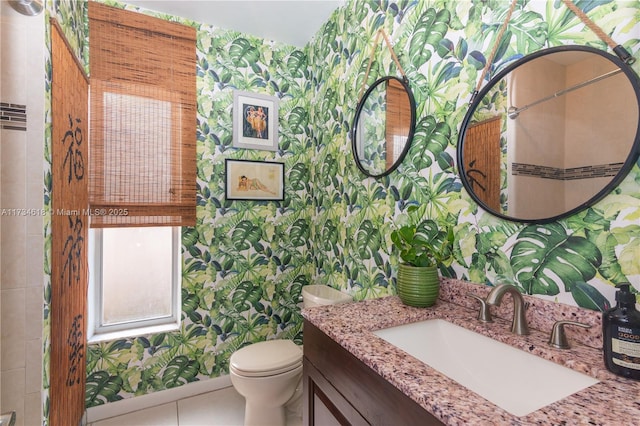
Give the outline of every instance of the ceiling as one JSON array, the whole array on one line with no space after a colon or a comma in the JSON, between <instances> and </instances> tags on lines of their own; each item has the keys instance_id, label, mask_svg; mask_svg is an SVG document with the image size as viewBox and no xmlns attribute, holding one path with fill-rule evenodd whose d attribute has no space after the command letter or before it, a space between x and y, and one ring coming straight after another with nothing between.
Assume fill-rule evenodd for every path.
<instances>
[{"instance_id":1,"label":"ceiling","mask_svg":"<svg viewBox=\"0 0 640 426\"><path fill-rule=\"evenodd\" d=\"M147 9L189 19L221 28L238 31L265 39L281 42L301 48L305 46L328 19L333 11L338 7L344 4L344 0L185 0L122 0L126 3Z\"/></svg>"}]
</instances>

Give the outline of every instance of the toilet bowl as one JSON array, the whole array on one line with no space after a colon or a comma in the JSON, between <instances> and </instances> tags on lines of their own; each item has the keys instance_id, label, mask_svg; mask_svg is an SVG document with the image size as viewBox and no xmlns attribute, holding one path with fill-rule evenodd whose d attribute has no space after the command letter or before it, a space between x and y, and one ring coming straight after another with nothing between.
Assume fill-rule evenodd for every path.
<instances>
[{"instance_id":1,"label":"toilet bowl","mask_svg":"<svg viewBox=\"0 0 640 426\"><path fill-rule=\"evenodd\" d=\"M285 426L286 412L300 413L302 405L302 349L290 340L271 340L251 344L240 349L233 353L230 359L230 378L235 390L245 398L245 416L244 425L249 426ZM307 285L302 289L303 307L309 307L341 303L352 300L350 296L325 285Z\"/></svg>"},{"instance_id":2,"label":"toilet bowl","mask_svg":"<svg viewBox=\"0 0 640 426\"><path fill-rule=\"evenodd\" d=\"M251 344L233 353L230 360L230 376L232 384L238 393L245 397L245 425L285 425L285 405L294 395L302 376L302 349L290 340L272 340Z\"/></svg>"}]
</instances>

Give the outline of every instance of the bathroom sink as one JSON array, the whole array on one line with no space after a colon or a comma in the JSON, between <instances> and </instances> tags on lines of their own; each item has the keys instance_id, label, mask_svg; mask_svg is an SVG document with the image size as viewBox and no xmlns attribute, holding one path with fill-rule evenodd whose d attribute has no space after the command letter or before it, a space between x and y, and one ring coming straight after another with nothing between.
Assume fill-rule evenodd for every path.
<instances>
[{"instance_id":1,"label":"bathroom sink","mask_svg":"<svg viewBox=\"0 0 640 426\"><path fill-rule=\"evenodd\" d=\"M375 331L374 334L418 359L515 416L523 416L599 382L596 379L539 357L441 319L433 319Z\"/></svg>"}]
</instances>

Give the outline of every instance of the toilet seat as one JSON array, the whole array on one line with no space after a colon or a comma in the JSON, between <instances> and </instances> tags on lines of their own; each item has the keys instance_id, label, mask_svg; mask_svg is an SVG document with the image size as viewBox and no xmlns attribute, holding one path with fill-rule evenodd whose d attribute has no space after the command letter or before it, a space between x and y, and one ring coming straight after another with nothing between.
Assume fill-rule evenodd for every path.
<instances>
[{"instance_id":1,"label":"toilet seat","mask_svg":"<svg viewBox=\"0 0 640 426\"><path fill-rule=\"evenodd\" d=\"M247 377L266 377L284 373L292 370L301 367L303 354L301 349L294 343L290 340L272 340L251 344L233 353L230 359L230 368L235 374Z\"/></svg>"}]
</instances>

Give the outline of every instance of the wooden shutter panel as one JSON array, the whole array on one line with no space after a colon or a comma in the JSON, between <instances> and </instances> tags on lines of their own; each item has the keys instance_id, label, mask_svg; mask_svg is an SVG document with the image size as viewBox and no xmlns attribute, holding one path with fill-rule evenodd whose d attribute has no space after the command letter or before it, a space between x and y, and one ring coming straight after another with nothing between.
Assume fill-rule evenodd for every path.
<instances>
[{"instance_id":1,"label":"wooden shutter panel","mask_svg":"<svg viewBox=\"0 0 640 426\"><path fill-rule=\"evenodd\" d=\"M51 32L52 64L52 179L51 205L52 216L50 325L51 329L50 380L50 409L49 418L51 426L80 425L85 406L86 358L86 312L88 275L87 252L88 218L86 214L88 204L86 167L88 156L87 142L88 126L88 81L85 74L68 45L62 31L56 21L52 19Z\"/></svg>"},{"instance_id":2,"label":"wooden shutter panel","mask_svg":"<svg viewBox=\"0 0 640 426\"><path fill-rule=\"evenodd\" d=\"M500 115L469 126L465 135L464 152L465 169L467 174L467 178L471 183L475 193L489 208L495 211L500 211L500 188L501 156L500 142L502 121Z\"/></svg>"}]
</instances>

